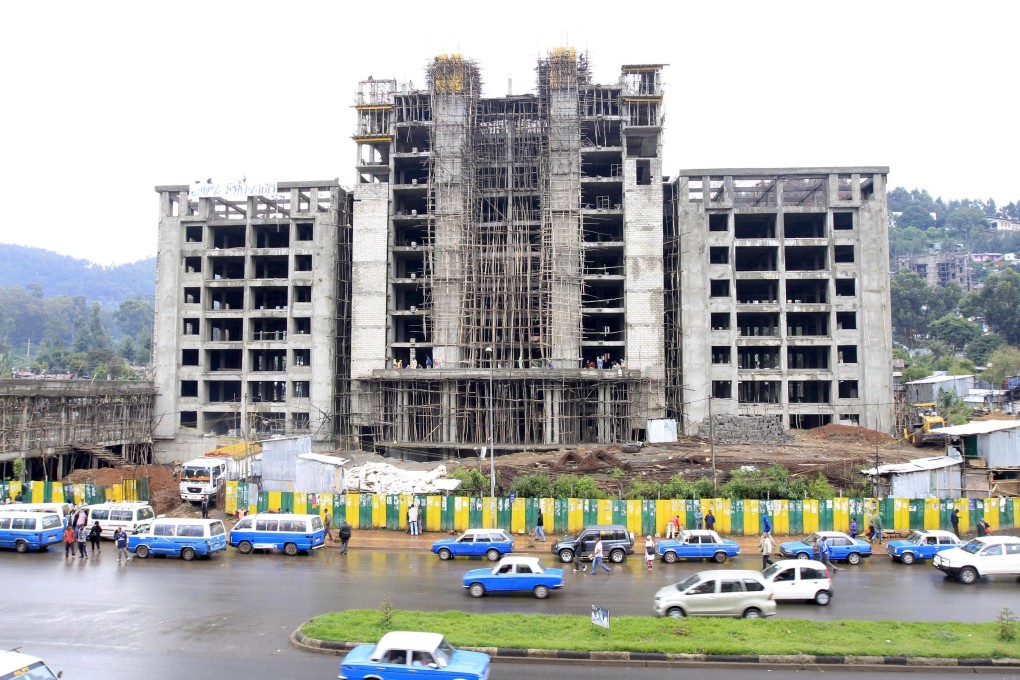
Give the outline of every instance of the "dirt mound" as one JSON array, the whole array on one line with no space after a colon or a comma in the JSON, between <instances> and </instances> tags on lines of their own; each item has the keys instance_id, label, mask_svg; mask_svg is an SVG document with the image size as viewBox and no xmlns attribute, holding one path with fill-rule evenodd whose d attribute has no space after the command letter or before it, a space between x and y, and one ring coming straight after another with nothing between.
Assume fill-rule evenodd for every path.
<instances>
[{"instance_id":1,"label":"dirt mound","mask_svg":"<svg viewBox=\"0 0 1020 680\"><path fill-rule=\"evenodd\" d=\"M1008 420L1014 420L1013 416L1000 411L995 411L981 416L975 417L970 420L974 421Z\"/></svg>"},{"instance_id":2,"label":"dirt mound","mask_svg":"<svg viewBox=\"0 0 1020 680\"><path fill-rule=\"evenodd\" d=\"M162 466L151 465L149 466L128 466L117 468L105 468L76 470L67 475L63 481L74 483L92 483L98 486L110 486L121 483L126 479L148 479L150 502L157 514L165 513L181 504L179 485L170 469Z\"/></svg>"},{"instance_id":3,"label":"dirt mound","mask_svg":"<svg viewBox=\"0 0 1020 680\"><path fill-rule=\"evenodd\" d=\"M885 433L856 426L851 426L836 424L830 424L812 429L805 432L808 437L833 442L864 444L872 446L878 446L893 443L896 439Z\"/></svg>"}]
</instances>

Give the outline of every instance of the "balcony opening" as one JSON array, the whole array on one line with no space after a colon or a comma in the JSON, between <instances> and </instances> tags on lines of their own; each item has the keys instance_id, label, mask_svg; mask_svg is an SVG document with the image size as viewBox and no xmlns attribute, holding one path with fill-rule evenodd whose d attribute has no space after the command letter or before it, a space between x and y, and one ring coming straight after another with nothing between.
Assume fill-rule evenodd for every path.
<instances>
[{"instance_id":1,"label":"balcony opening","mask_svg":"<svg viewBox=\"0 0 1020 680\"><path fill-rule=\"evenodd\" d=\"M709 221L709 232L728 232L728 227L729 225L727 213L709 213L708 217Z\"/></svg>"},{"instance_id":2,"label":"balcony opening","mask_svg":"<svg viewBox=\"0 0 1020 680\"><path fill-rule=\"evenodd\" d=\"M738 403L780 404L780 391L781 385L780 381L740 381L738 384Z\"/></svg>"},{"instance_id":3,"label":"balcony opening","mask_svg":"<svg viewBox=\"0 0 1020 680\"><path fill-rule=\"evenodd\" d=\"M841 364L854 364L858 363L858 354L856 345L839 345L837 349L838 355L838 362Z\"/></svg>"},{"instance_id":4,"label":"balcony opening","mask_svg":"<svg viewBox=\"0 0 1020 680\"><path fill-rule=\"evenodd\" d=\"M774 280L753 280L741 279L736 282L736 293L738 304L777 304L779 283Z\"/></svg>"},{"instance_id":5,"label":"balcony opening","mask_svg":"<svg viewBox=\"0 0 1020 680\"><path fill-rule=\"evenodd\" d=\"M731 347L727 346L712 346L712 364L717 365L727 365L731 363Z\"/></svg>"},{"instance_id":6,"label":"balcony opening","mask_svg":"<svg viewBox=\"0 0 1020 680\"><path fill-rule=\"evenodd\" d=\"M815 336L828 336L829 313L789 313L786 315L787 323L787 336L792 337Z\"/></svg>"},{"instance_id":7,"label":"balcony opening","mask_svg":"<svg viewBox=\"0 0 1020 680\"><path fill-rule=\"evenodd\" d=\"M183 398L198 397L198 380L182 380L180 384L180 396Z\"/></svg>"},{"instance_id":8,"label":"balcony opening","mask_svg":"<svg viewBox=\"0 0 1020 680\"><path fill-rule=\"evenodd\" d=\"M730 329L731 317L730 313L711 313L710 321L712 330L717 330L721 331Z\"/></svg>"},{"instance_id":9,"label":"balcony opening","mask_svg":"<svg viewBox=\"0 0 1020 680\"><path fill-rule=\"evenodd\" d=\"M732 381L712 381L712 397L718 399L732 399Z\"/></svg>"},{"instance_id":10,"label":"balcony opening","mask_svg":"<svg viewBox=\"0 0 1020 680\"><path fill-rule=\"evenodd\" d=\"M838 297L852 297L856 295L856 281L852 278L841 278L835 280L835 292Z\"/></svg>"},{"instance_id":11,"label":"balcony opening","mask_svg":"<svg viewBox=\"0 0 1020 680\"><path fill-rule=\"evenodd\" d=\"M741 347L738 351L738 361L737 368L741 370L777 370L781 368L779 347Z\"/></svg>"},{"instance_id":12,"label":"balcony opening","mask_svg":"<svg viewBox=\"0 0 1020 680\"><path fill-rule=\"evenodd\" d=\"M187 274L200 273L202 270L202 258L197 256L184 258L184 272Z\"/></svg>"},{"instance_id":13,"label":"balcony opening","mask_svg":"<svg viewBox=\"0 0 1020 680\"><path fill-rule=\"evenodd\" d=\"M779 337L779 313L765 314L737 313L737 325L739 329L739 335L742 337Z\"/></svg>"},{"instance_id":14,"label":"balcony opening","mask_svg":"<svg viewBox=\"0 0 1020 680\"><path fill-rule=\"evenodd\" d=\"M836 245L834 248L834 261L837 263L851 263L855 262L854 245Z\"/></svg>"},{"instance_id":15,"label":"balcony opening","mask_svg":"<svg viewBox=\"0 0 1020 680\"><path fill-rule=\"evenodd\" d=\"M791 279L786 281L786 302L793 304L827 304L828 281L820 279L805 279L801 280Z\"/></svg>"},{"instance_id":16,"label":"balcony opening","mask_svg":"<svg viewBox=\"0 0 1020 680\"><path fill-rule=\"evenodd\" d=\"M730 280L710 280L710 297L717 298L726 297L730 296Z\"/></svg>"},{"instance_id":17,"label":"balcony opening","mask_svg":"<svg viewBox=\"0 0 1020 680\"><path fill-rule=\"evenodd\" d=\"M788 403L792 404L797 403L831 403L831 381L809 380L798 381L792 379L788 384Z\"/></svg>"},{"instance_id":18,"label":"balcony opening","mask_svg":"<svg viewBox=\"0 0 1020 680\"><path fill-rule=\"evenodd\" d=\"M826 213L784 213L784 237L788 239L820 239L826 237Z\"/></svg>"},{"instance_id":19,"label":"balcony opening","mask_svg":"<svg viewBox=\"0 0 1020 680\"><path fill-rule=\"evenodd\" d=\"M790 346L787 350L787 366L789 370L829 370L829 365L830 351L829 347L803 346Z\"/></svg>"},{"instance_id":20,"label":"balcony opening","mask_svg":"<svg viewBox=\"0 0 1020 680\"><path fill-rule=\"evenodd\" d=\"M771 272L777 270L777 248L773 247L746 247L738 246L735 250L735 267L736 271L767 271Z\"/></svg>"},{"instance_id":21,"label":"balcony opening","mask_svg":"<svg viewBox=\"0 0 1020 680\"><path fill-rule=\"evenodd\" d=\"M199 351L196 349L183 349L181 356L181 366L199 366Z\"/></svg>"},{"instance_id":22,"label":"balcony opening","mask_svg":"<svg viewBox=\"0 0 1020 680\"><path fill-rule=\"evenodd\" d=\"M859 397L858 386L858 380L840 380L838 383L838 397L841 399L855 399Z\"/></svg>"},{"instance_id":23,"label":"balcony opening","mask_svg":"<svg viewBox=\"0 0 1020 680\"><path fill-rule=\"evenodd\" d=\"M710 247L710 264L715 264L724 265L729 263L729 247Z\"/></svg>"},{"instance_id":24,"label":"balcony opening","mask_svg":"<svg viewBox=\"0 0 1020 680\"><path fill-rule=\"evenodd\" d=\"M747 214L735 213L734 218L734 234L736 239L776 239L776 213L754 214Z\"/></svg>"},{"instance_id":25,"label":"balcony opening","mask_svg":"<svg viewBox=\"0 0 1020 680\"><path fill-rule=\"evenodd\" d=\"M833 212L833 226L834 230L852 230L854 227L854 216L852 212Z\"/></svg>"},{"instance_id":26,"label":"balcony opening","mask_svg":"<svg viewBox=\"0 0 1020 680\"><path fill-rule=\"evenodd\" d=\"M785 271L823 271L828 269L827 250L826 246L787 246L785 250Z\"/></svg>"}]
</instances>

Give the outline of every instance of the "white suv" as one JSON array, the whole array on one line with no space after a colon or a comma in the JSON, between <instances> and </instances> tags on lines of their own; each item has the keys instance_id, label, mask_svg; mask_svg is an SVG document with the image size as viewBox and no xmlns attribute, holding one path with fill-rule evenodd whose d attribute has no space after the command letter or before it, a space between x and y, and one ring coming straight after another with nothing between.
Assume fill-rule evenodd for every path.
<instances>
[{"instance_id":1,"label":"white suv","mask_svg":"<svg viewBox=\"0 0 1020 680\"><path fill-rule=\"evenodd\" d=\"M1020 575L1020 537L1001 535L975 538L965 545L938 553L932 560L932 566L955 577L964 584L972 584L981 576L1001 574Z\"/></svg>"}]
</instances>

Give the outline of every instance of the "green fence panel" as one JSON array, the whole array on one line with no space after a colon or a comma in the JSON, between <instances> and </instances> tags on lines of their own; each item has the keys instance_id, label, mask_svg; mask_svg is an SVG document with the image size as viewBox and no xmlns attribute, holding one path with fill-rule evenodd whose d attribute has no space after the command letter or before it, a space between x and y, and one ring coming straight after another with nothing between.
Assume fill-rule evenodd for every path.
<instances>
[{"instance_id":1,"label":"green fence panel","mask_svg":"<svg viewBox=\"0 0 1020 680\"><path fill-rule=\"evenodd\" d=\"M537 513L539 506L539 499L535 498L525 498L525 533L534 536L535 527L537 522Z\"/></svg>"},{"instance_id":2,"label":"green fence panel","mask_svg":"<svg viewBox=\"0 0 1020 680\"><path fill-rule=\"evenodd\" d=\"M374 528L373 494L359 494L359 527L362 529Z\"/></svg>"},{"instance_id":3,"label":"green fence panel","mask_svg":"<svg viewBox=\"0 0 1020 680\"><path fill-rule=\"evenodd\" d=\"M833 504L831 500L819 500L819 530L824 531L829 531L833 530L834 522L834 517Z\"/></svg>"},{"instance_id":4,"label":"green fence panel","mask_svg":"<svg viewBox=\"0 0 1020 680\"><path fill-rule=\"evenodd\" d=\"M85 504L92 504L101 502L101 490L91 483L86 483L85 488Z\"/></svg>"},{"instance_id":5,"label":"green fence panel","mask_svg":"<svg viewBox=\"0 0 1020 680\"><path fill-rule=\"evenodd\" d=\"M400 495L386 495L386 528L390 530L400 530Z\"/></svg>"},{"instance_id":6,"label":"green fence panel","mask_svg":"<svg viewBox=\"0 0 1020 680\"><path fill-rule=\"evenodd\" d=\"M147 502L150 500L149 483L149 478L144 478L137 481L137 488L138 498Z\"/></svg>"},{"instance_id":7,"label":"green fence panel","mask_svg":"<svg viewBox=\"0 0 1020 680\"><path fill-rule=\"evenodd\" d=\"M267 512L269 508L269 497L268 492L263 491L259 491L256 505L257 507L257 512Z\"/></svg>"},{"instance_id":8,"label":"green fence panel","mask_svg":"<svg viewBox=\"0 0 1020 680\"><path fill-rule=\"evenodd\" d=\"M656 532L656 524L657 516L655 500L642 500L641 505L642 519L641 523L642 529L642 534L647 536L650 535L654 536Z\"/></svg>"},{"instance_id":9,"label":"green fence panel","mask_svg":"<svg viewBox=\"0 0 1020 680\"><path fill-rule=\"evenodd\" d=\"M1005 498L1000 508L1000 518L999 525L1000 529L1014 528L1014 503L1012 498Z\"/></svg>"},{"instance_id":10,"label":"green fence panel","mask_svg":"<svg viewBox=\"0 0 1020 680\"><path fill-rule=\"evenodd\" d=\"M788 510L789 532L795 535L800 535L804 533L804 500L791 500L788 505Z\"/></svg>"},{"instance_id":11,"label":"green fence panel","mask_svg":"<svg viewBox=\"0 0 1020 680\"><path fill-rule=\"evenodd\" d=\"M512 505L508 498L502 497L497 499L497 526L507 531L511 531Z\"/></svg>"},{"instance_id":12,"label":"green fence panel","mask_svg":"<svg viewBox=\"0 0 1020 680\"><path fill-rule=\"evenodd\" d=\"M333 499L333 509L332 513L334 526L339 526L341 522L346 521L347 519L346 494L334 494Z\"/></svg>"},{"instance_id":13,"label":"green fence panel","mask_svg":"<svg viewBox=\"0 0 1020 680\"><path fill-rule=\"evenodd\" d=\"M11 497L10 490L10 485L8 481L0 481L0 501L7 499ZM66 487L71 486L73 494L73 485L64 484L65 492L65 498L67 498Z\"/></svg>"},{"instance_id":14,"label":"green fence panel","mask_svg":"<svg viewBox=\"0 0 1020 680\"><path fill-rule=\"evenodd\" d=\"M447 532L455 530L455 505L454 498L449 496L444 495L441 499L441 519L440 526L442 530Z\"/></svg>"},{"instance_id":15,"label":"green fence panel","mask_svg":"<svg viewBox=\"0 0 1020 680\"><path fill-rule=\"evenodd\" d=\"M611 502L612 506L613 524L627 526L628 522L626 501L622 500L614 500Z\"/></svg>"},{"instance_id":16,"label":"green fence panel","mask_svg":"<svg viewBox=\"0 0 1020 680\"><path fill-rule=\"evenodd\" d=\"M939 499L939 529L952 531L951 513L954 507L954 501L951 499Z\"/></svg>"},{"instance_id":17,"label":"green fence panel","mask_svg":"<svg viewBox=\"0 0 1020 680\"><path fill-rule=\"evenodd\" d=\"M484 503L481 497L470 497L469 514L469 526L473 528L482 528L484 515L483 510Z\"/></svg>"},{"instance_id":18,"label":"green fence panel","mask_svg":"<svg viewBox=\"0 0 1020 680\"><path fill-rule=\"evenodd\" d=\"M970 514L971 524L971 530L976 530L978 521L984 518L985 512L985 501L982 499L971 499L971 510Z\"/></svg>"},{"instance_id":19,"label":"green fence panel","mask_svg":"<svg viewBox=\"0 0 1020 680\"><path fill-rule=\"evenodd\" d=\"M595 499L581 499L582 506L583 520L583 525L593 525L598 524L598 501Z\"/></svg>"},{"instance_id":20,"label":"green fence panel","mask_svg":"<svg viewBox=\"0 0 1020 680\"><path fill-rule=\"evenodd\" d=\"M567 529L569 520L569 505L567 499L559 498L553 500L554 516L554 532L560 535L564 535L568 533Z\"/></svg>"},{"instance_id":21,"label":"green fence panel","mask_svg":"<svg viewBox=\"0 0 1020 680\"><path fill-rule=\"evenodd\" d=\"M243 510L245 515L248 513L249 507L248 499L249 495L249 484L245 482L239 482L237 485L237 505L238 509ZM65 492L65 498L66 496L66 490Z\"/></svg>"},{"instance_id":22,"label":"green fence panel","mask_svg":"<svg viewBox=\"0 0 1020 680\"><path fill-rule=\"evenodd\" d=\"M698 502L694 499L684 499L682 509L681 523L685 528L692 529L696 528L696 511L699 507Z\"/></svg>"},{"instance_id":23,"label":"green fence panel","mask_svg":"<svg viewBox=\"0 0 1020 680\"><path fill-rule=\"evenodd\" d=\"M895 510L895 498L886 498L879 501L879 509L882 519L883 532L894 528Z\"/></svg>"},{"instance_id":24,"label":"green fence panel","mask_svg":"<svg viewBox=\"0 0 1020 680\"><path fill-rule=\"evenodd\" d=\"M864 498L850 498L848 503L849 515L849 520L856 520L858 531L858 535L863 535L868 530L864 524Z\"/></svg>"},{"instance_id":25,"label":"green fence panel","mask_svg":"<svg viewBox=\"0 0 1020 680\"><path fill-rule=\"evenodd\" d=\"M53 501L53 482L46 481L43 486L43 502L49 503Z\"/></svg>"},{"instance_id":26,"label":"green fence panel","mask_svg":"<svg viewBox=\"0 0 1020 680\"><path fill-rule=\"evenodd\" d=\"M924 522L925 508L923 499L910 499L909 504L910 530L924 530Z\"/></svg>"},{"instance_id":27,"label":"green fence panel","mask_svg":"<svg viewBox=\"0 0 1020 680\"><path fill-rule=\"evenodd\" d=\"M730 499L730 533L734 535L743 535L744 513L744 499Z\"/></svg>"}]
</instances>

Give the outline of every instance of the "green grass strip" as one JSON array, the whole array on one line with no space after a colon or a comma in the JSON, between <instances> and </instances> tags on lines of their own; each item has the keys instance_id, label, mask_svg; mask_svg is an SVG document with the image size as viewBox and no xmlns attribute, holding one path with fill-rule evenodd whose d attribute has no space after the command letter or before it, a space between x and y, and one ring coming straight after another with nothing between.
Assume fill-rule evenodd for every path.
<instances>
[{"instance_id":1,"label":"green grass strip","mask_svg":"<svg viewBox=\"0 0 1020 680\"><path fill-rule=\"evenodd\" d=\"M661 619L644 616L620 616L612 619L610 632L593 626L589 617L572 615L474 614L453 611L443 612L394 611L388 625L381 610L350 610L320 615L300 627L305 636L322 640L346 642L374 642L390 630L442 632L454 646L610 651L656 652L664 653L889 656L961 658L983 657L1000 658L1020 657L1020 642L999 640L1000 625L993 623L862 621L814 621L776 618L761 620L720 619Z\"/></svg>"}]
</instances>

